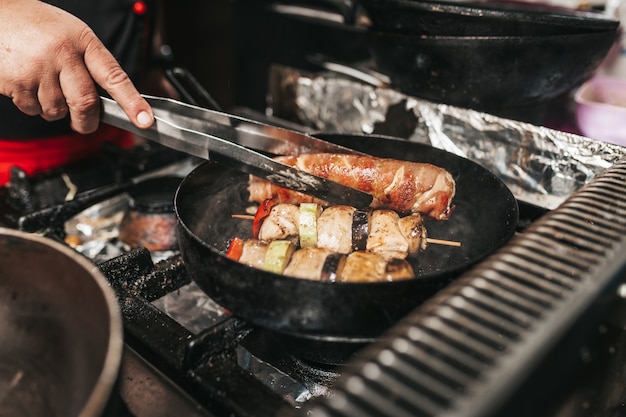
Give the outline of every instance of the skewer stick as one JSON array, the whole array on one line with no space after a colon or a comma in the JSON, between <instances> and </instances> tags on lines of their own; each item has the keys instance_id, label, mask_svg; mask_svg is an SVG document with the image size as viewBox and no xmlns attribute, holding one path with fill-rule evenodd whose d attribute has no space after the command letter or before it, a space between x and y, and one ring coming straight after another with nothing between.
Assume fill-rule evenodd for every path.
<instances>
[{"instance_id":1,"label":"skewer stick","mask_svg":"<svg viewBox=\"0 0 626 417\"><path fill-rule=\"evenodd\" d=\"M241 214L232 214L231 217L233 218L247 220L254 220L254 216L253 215Z\"/></svg>"},{"instance_id":2,"label":"skewer stick","mask_svg":"<svg viewBox=\"0 0 626 417\"><path fill-rule=\"evenodd\" d=\"M455 241L446 240L430 238L427 238L426 241L430 244L434 244L450 246L459 247L461 246L461 242Z\"/></svg>"},{"instance_id":3,"label":"skewer stick","mask_svg":"<svg viewBox=\"0 0 626 417\"><path fill-rule=\"evenodd\" d=\"M430 244L444 245L446 246L461 247L461 242L432 238L427 238L426 241ZM246 220L254 220L254 216L245 214L232 214L231 217L234 218Z\"/></svg>"}]
</instances>

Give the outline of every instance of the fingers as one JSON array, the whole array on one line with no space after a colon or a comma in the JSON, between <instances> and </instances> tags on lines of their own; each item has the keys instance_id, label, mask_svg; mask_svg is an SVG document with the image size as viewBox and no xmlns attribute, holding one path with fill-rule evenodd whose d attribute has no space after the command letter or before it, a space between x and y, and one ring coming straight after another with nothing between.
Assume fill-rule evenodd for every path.
<instances>
[{"instance_id":1,"label":"fingers","mask_svg":"<svg viewBox=\"0 0 626 417\"><path fill-rule=\"evenodd\" d=\"M92 79L84 64L76 56L73 61L68 62L59 74L59 81L66 103L70 116L70 124L72 129L80 133L90 133L95 131L99 124L99 96Z\"/></svg>"},{"instance_id":2,"label":"fingers","mask_svg":"<svg viewBox=\"0 0 626 417\"><path fill-rule=\"evenodd\" d=\"M53 121L62 119L67 115L69 110L59 82L59 79L53 75L52 75L42 80L38 93L38 100L40 105L41 115L42 118L48 121Z\"/></svg>"},{"instance_id":3,"label":"fingers","mask_svg":"<svg viewBox=\"0 0 626 417\"><path fill-rule=\"evenodd\" d=\"M12 100L16 107L24 113L28 115L33 116L41 114L41 107L38 99L36 93L32 90L28 89L24 89L15 92L11 94Z\"/></svg>"},{"instance_id":4,"label":"fingers","mask_svg":"<svg viewBox=\"0 0 626 417\"><path fill-rule=\"evenodd\" d=\"M59 50L57 55L62 57L63 66L59 74L58 83L50 82L46 85L41 85L43 92L39 94L43 117L50 121L62 117L69 111L71 127L76 131L82 133L90 133L96 130L99 124L100 116L100 98L95 86L94 81L109 93L113 99L117 101L133 123L140 128L147 128L151 126L154 120L152 110L148 104L141 96L126 73L112 55L89 28L85 26L77 43L78 51L83 51L82 55L78 55L73 47L68 50Z\"/></svg>"},{"instance_id":5,"label":"fingers","mask_svg":"<svg viewBox=\"0 0 626 417\"><path fill-rule=\"evenodd\" d=\"M152 110L148 104L141 96L126 73L90 28L78 19L59 9L54 9L42 2L35 2L30 5L47 18L41 21L41 33L54 34L46 37L37 50L20 46L21 38L10 38L9 46L16 42L16 47L7 49L7 59L0 59L0 94L11 97L15 105L23 112L29 115L41 115L44 119L49 121L61 119L69 113L72 127L76 132L87 133L95 131L99 125L100 115L99 105L100 99L95 83L99 84L106 91L117 101L133 123L142 129L152 125L154 118ZM0 45L4 43L0 32Z\"/></svg>"},{"instance_id":6,"label":"fingers","mask_svg":"<svg viewBox=\"0 0 626 417\"><path fill-rule=\"evenodd\" d=\"M148 103L141 96L126 73L117 62L113 56L104 46L101 42L97 40L90 42L85 51L85 63L91 75L96 82L109 93L114 100L118 102L129 118L138 128L148 128L153 124L154 118L152 110Z\"/></svg>"},{"instance_id":7,"label":"fingers","mask_svg":"<svg viewBox=\"0 0 626 417\"><path fill-rule=\"evenodd\" d=\"M39 115L46 120L50 121L59 120L65 117L68 112L68 108L65 97L60 85L58 76L54 73L42 76L40 71L38 80L35 76L26 77L32 82L25 83L18 88L12 91L10 95L16 107L26 114L32 116Z\"/></svg>"},{"instance_id":8,"label":"fingers","mask_svg":"<svg viewBox=\"0 0 626 417\"><path fill-rule=\"evenodd\" d=\"M18 88L10 92L13 101L17 108L26 114L33 116L40 115L44 120L52 121L62 119L70 112L71 125L72 129L80 133L90 133L96 130L99 124L99 97L92 79L81 59L74 54L65 54L63 59L64 63L60 71L51 71L47 74L41 73L25 77L30 82L25 82Z\"/></svg>"}]
</instances>

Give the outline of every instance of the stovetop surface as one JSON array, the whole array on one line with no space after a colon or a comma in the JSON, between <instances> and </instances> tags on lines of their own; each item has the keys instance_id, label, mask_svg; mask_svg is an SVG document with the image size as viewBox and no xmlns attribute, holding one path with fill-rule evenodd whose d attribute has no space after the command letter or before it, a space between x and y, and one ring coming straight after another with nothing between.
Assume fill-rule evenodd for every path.
<instances>
[{"instance_id":1,"label":"stovetop surface","mask_svg":"<svg viewBox=\"0 0 626 417\"><path fill-rule=\"evenodd\" d=\"M342 364L313 364L292 354L267 331L249 326L214 303L194 287L176 251L162 254L151 253L143 248L135 249L116 246L114 250L97 247L106 258L95 261L117 291L124 320L126 343L120 377L119 394L130 411L135 417L236 415L241 416L289 414L296 411L310 399L332 395L333 384L341 377ZM545 409L545 417L586 416L618 416L623 410L624 346L626 346L623 297L612 312L595 330L592 342L584 345L574 356L580 369L576 383L560 398L554 398L554 405ZM182 156L175 154L162 158L162 149L147 146L130 155L132 170L123 162L111 171L110 156L105 156L104 165L91 164L89 169L105 169L86 182L79 173L84 166L36 179L17 178L16 185L25 184L26 190L16 196L15 190L5 188L0 193L0 206L4 215L1 223L10 227L19 227L19 210L31 211L63 203L68 191L68 182L75 185L77 192L126 180L161 166L179 162ZM544 209L520 202L520 231L547 212ZM45 231L52 238L63 240L64 236L54 235L60 231L58 224Z\"/></svg>"}]
</instances>

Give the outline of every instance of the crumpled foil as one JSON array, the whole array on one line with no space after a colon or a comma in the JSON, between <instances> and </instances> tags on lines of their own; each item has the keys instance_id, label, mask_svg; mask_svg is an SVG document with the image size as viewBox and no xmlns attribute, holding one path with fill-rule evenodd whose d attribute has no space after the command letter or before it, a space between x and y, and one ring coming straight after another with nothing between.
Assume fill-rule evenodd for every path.
<instances>
[{"instance_id":1,"label":"crumpled foil","mask_svg":"<svg viewBox=\"0 0 626 417\"><path fill-rule=\"evenodd\" d=\"M428 101L405 95L393 89L365 84L334 73L314 74L282 66L274 66L270 71L270 87L267 112L275 116L291 119L315 131L336 133L367 134L382 132L392 136L416 142L425 143L471 160L490 170L506 184L517 199L548 209L554 209L570 195L598 174L626 155L626 148L594 140L573 134L468 109Z\"/></svg>"}]
</instances>

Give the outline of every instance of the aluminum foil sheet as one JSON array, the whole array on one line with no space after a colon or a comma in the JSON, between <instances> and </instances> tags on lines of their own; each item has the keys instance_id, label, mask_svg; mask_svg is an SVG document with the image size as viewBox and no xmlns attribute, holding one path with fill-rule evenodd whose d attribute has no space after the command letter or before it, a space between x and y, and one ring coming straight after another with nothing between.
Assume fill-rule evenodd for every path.
<instances>
[{"instance_id":1,"label":"aluminum foil sheet","mask_svg":"<svg viewBox=\"0 0 626 417\"><path fill-rule=\"evenodd\" d=\"M96 263L106 261L130 251L130 247L118 239L120 225L125 211L129 203L127 194L121 195L94 205L71 219L65 224L65 230L67 234L67 242L77 251ZM191 332L196 334L225 319L228 315L225 310L211 299L192 282L154 301L153 304ZM178 254L178 251L152 251L150 255L152 260L155 264Z\"/></svg>"},{"instance_id":2,"label":"aluminum foil sheet","mask_svg":"<svg viewBox=\"0 0 626 417\"><path fill-rule=\"evenodd\" d=\"M274 66L270 72L270 87L267 112L276 117L288 118L309 128L313 131L339 133L365 134L380 133L412 141L425 143L477 162L497 175L510 189L518 199L548 209L554 209L571 194L598 174L626 155L626 148L597 141L577 135L479 112L411 97L389 88L370 85L332 73L314 74L282 66Z\"/></svg>"}]
</instances>

